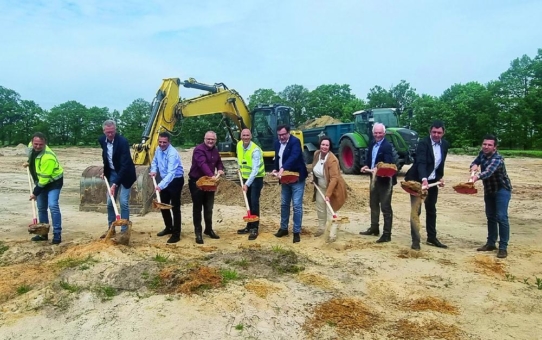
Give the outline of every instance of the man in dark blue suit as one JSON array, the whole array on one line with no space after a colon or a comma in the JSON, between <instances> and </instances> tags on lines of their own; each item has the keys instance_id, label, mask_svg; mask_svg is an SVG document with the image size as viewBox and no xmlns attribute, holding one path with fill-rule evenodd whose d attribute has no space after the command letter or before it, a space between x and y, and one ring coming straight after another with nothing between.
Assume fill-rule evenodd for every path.
<instances>
[{"instance_id":1,"label":"man in dark blue suit","mask_svg":"<svg viewBox=\"0 0 542 340\"><path fill-rule=\"evenodd\" d=\"M126 138L120 135L116 134L116 123L112 120L106 120L103 124L104 135L99 138L98 140L102 148L102 156L104 167L102 177L106 177L111 187L111 194L116 198L120 190L120 210L121 218L129 221L129 208L130 188L136 180L136 172L134 164L131 157L129 144ZM110 226L114 222L116 217L110 197L108 197L107 205L108 213L108 225ZM121 234L127 230L127 225L121 226ZM107 231L100 237L105 238Z\"/></svg>"},{"instance_id":2,"label":"man in dark blue suit","mask_svg":"<svg viewBox=\"0 0 542 340\"><path fill-rule=\"evenodd\" d=\"M307 176L307 169L303 157L301 143L297 137L290 135L290 127L285 125L279 125L277 128L278 140L274 145L275 153L273 174L280 178L284 171L299 172L299 178L297 182L293 183L281 183L281 217L280 228L274 236L279 237L288 236L288 226L290 214L290 203L293 202L293 243L300 242L300 238L303 210L303 199L305 184L305 180Z\"/></svg>"},{"instance_id":3,"label":"man in dark blue suit","mask_svg":"<svg viewBox=\"0 0 542 340\"><path fill-rule=\"evenodd\" d=\"M391 241L391 232L393 220L393 213L391 203L392 199L393 187L397 182L396 176L391 177L380 177L372 178L377 175L373 172L371 175L370 200L371 218L371 226L365 231L360 232L361 235L370 235L379 236L379 225L380 209L382 212L384 221L383 234L376 242L379 243ZM376 170L376 165L380 162L394 164L392 145L385 139L385 126L379 122L373 125L373 139L369 146L365 164L360 170L363 172L368 169Z\"/></svg>"},{"instance_id":4,"label":"man in dark blue suit","mask_svg":"<svg viewBox=\"0 0 542 340\"><path fill-rule=\"evenodd\" d=\"M431 183L441 182L440 186L444 186L443 176L445 162L448 150L448 142L443 139L445 131L444 122L437 120L432 123L430 130L430 136L423 139L418 143L415 162L407 172L405 176L405 181L416 181L422 183L422 188ZM425 201L426 219L427 244L442 248L447 248L446 244L442 244L437 238L436 225L436 206L438 195L438 187L430 187ZM416 250L420 250L420 240L419 225L411 220L412 249ZM420 198L411 195L411 204L414 208L416 200ZM417 212L419 216L421 212L421 204Z\"/></svg>"}]
</instances>

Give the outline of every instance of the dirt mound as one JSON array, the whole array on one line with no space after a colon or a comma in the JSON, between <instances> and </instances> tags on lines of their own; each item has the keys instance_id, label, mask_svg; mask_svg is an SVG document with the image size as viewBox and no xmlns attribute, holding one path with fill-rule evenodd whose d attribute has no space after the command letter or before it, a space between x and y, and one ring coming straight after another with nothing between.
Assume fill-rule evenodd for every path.
<instances>
[{"instance_id":1,"label":"dirt mound","mask_svg":"<svg viewBox=\"0 0 542 340\"><path fill-rule=\"evenodd\" d=\"M298 129L303 130L313 128L320 127L331 124L335 124L342 123L341 121L332 117L327 115L323 115L323 116L314 119L310 119L305 122L298 127Z\"/></svg>"},{"instance_id":2,"label":"dirt mound","mask_svg":"<svg viewBox=\"0 0 542 340\"><path fill-rule=\"evenodd\" d=\"M444 324L436 320L428 320L421 324L416 322L412 322L406 319L401 319L396 324L394 328L396 332L391 335L398 339L421 340L430 338L434 338L450 340L458 340L464 338L463 333L457 326Z\"/></svg>"},{"instance_id":3,"label":"dirt mound","mask_svg":"<svg viewBox=\"0 0 542 340\"><path fill-rule=\"evenodd\" d=\"M281 289L263 280L253 280L245 284L245 289L253 293L259 297L265 299L269 295L280 290Z\"/></svg>"},{"instance_id":4,"label":"dirt mound","mask_svg":"<svg viewBox=\"0 0 542 340\"><path fill-rule=\"evenodd\" d=\"M329 326L333 327L337 334L342 337L352 336L352 333L369 329L377 325L381 319L359 300L348 298L334 298L323 303L315 307L313 316L307 319L303 327L306 333L317 339L319 330L325 326Z\"/></svg>"},{"instance_id":5,"label":"dirt mound","mask_svg":"<svg viewBox=\"0 0 542 340\"><path fill-rule=\"evenodd\" d=\"M458 308L445 300L434 297L425 297L409 301L403 305L403 309L411 311L434 311L446 314L451 314L455 315L459 314Z\"/></svg>"}]
</instances>

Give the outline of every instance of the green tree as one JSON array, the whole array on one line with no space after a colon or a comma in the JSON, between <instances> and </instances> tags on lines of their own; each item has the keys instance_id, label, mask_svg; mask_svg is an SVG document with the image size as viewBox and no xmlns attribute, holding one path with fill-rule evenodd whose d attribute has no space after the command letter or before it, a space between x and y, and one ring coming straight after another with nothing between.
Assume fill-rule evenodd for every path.
<instances>
[{"instance_id":1,"label":"green tree","mask_svg":"<svg viewBox=\"0 0 542 340\"><path fill-rule=\"evenodd\" d=\"M151 111L151 104L143 99L140 98L133 101L122 113L119 119L120 123L118 124L120 132L127 138L130 143L139 143L149 119Z\"/></svg>"},{"instance_id":2,"label":"green tree","mask_svg":"<svg viewBox=\"0 0 542 340\"><path fill-rule=\"evenodd\" d=\"M69 101L51 108L47 117L47 122L49 127L48 138L51 144L72 145L76 145L80 142L82 138L84 118L87 112L87 108L76 101Z\"/></svg>"},{"instance_id":3,"label":"green tree","mask_svg":"<svg viewBox=\"0 0 542 340\"><path fill-rule=\"evenodd\" d=\"M280 104L282 100L274 90L270 89L257 89L248 99L248 106L250 110L253 110L257 105L262 104Z\"/></svg>"},{"instance_id":4,"label":"green tree","mask_svg":"<svg viewBox=\"0 0 542 340\"><path fill-rule=\"evenodd\" d=\"M282 91L278 95L281 100L280 104L286 105L292 107L294 110L293 120L292 125L299 125L307 120L306 113L306 109L304 110L308 105L309 94L310 94L308 89L301 85L289 85Z\"/></svg>"},{"instance_id":5,"label":"green tree","mask_svg":"<svg viewBox=\"0 0 542 340\"><path fill-rule=\"evenodd\" d=\"M0 86L0 145L6 143L9 145L13 143L13 136L16 135L16 131L14 131L15 125L22 117L20 103L20 95L16 92L10 89Z\"/></svg>"},{"instance_id":6,"label":"green tree","mask_svg":"<svg viewBox=\"0 0 542 340\"><path fill-rule=\"evenodd\" d=\"M356 99L355 95L351 93L350 85L345 84L341 85L337 84L327 84L318 86L317 88L310 92L308 100L308 107L306 107L308 119L322 117L324 114L340 120L344 113L344 109L351 101Z\"/></svg>"}]
</instances>

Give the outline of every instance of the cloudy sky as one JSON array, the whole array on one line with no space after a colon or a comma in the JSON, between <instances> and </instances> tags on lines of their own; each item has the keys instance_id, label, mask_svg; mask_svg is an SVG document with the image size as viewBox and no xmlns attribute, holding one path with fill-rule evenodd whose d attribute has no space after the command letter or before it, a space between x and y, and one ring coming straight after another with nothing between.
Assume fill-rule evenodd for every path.
<instances>
[{"instance_id":1,"label":"cloudy sky","mask_svg":"<svg viewBox=\"0 0 542 340\"><path fill-rule=\"evenodd\" d=\"M152 100L163 78L178 77L182 80L192 77L203 83L222 82L238 91L246 100L258 88L270 88L278 92L293 84L300 84L311 90L322 84L349 84L357 97L365 99L370 88L378 84L387 89L405 79L420 93L439 95L452 84L473 81L484 83L495 79L508 68L512 60L525 54L533 58L542 44L542 1L536 0L307 0L233 0L227 1L193 0L166 1L106 0L0 0L0 85L18 92L23 99L33 100L45 110L73 99L88 107L95 106L123 110L136 98ZM183 98L195 96L197 92L181 89Z\"/></svg>"}]
</instances>

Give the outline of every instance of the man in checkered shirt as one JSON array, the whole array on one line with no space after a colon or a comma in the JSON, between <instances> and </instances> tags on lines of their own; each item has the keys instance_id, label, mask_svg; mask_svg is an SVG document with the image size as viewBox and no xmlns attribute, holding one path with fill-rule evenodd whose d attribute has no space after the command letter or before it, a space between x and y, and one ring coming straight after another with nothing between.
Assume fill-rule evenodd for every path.
<instances>
[{"instance_id":1,"label":"man in checkered shirt","mask_svg":"<svg viewBox=\"0 0 542 340\"><path fill-rule=\"evenodd\" d=\"M472 178L473 183L480 179L483 181L484 189L485 210L487 219L488 233L487 241L485 245L477 249L477 251L492 251L497 249L495 245L499 236L498 258L506 258L510 231L508 215L508 207L511 196L512 185L506 171L503 157L497 151L497 138L493 135L485 135L482 145L482 149L477 157L471 164L471 171L475 172L479 170Z\"/></svg>"}]
</instances>

